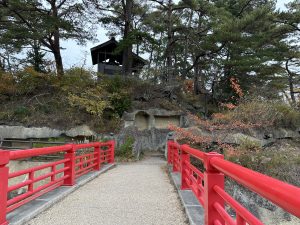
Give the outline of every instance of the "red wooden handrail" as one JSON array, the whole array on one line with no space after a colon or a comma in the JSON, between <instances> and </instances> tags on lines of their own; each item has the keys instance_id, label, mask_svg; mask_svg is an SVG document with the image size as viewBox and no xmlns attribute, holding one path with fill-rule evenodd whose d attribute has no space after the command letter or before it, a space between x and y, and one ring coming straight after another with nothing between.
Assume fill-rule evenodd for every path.
<instances>
[{"instance_id":1,"label":"red wooden handrail","mask_svg":"<svg viewBox=\"0 0 300 225\"><path fill-rule=\"evenodd\" d=\"M72 149L72 144L68 144L68 145L57 146L40 148L29 149L25 150L15 151L10 151L10 152L9 156L10 160L14 160L18 159L27 158L31 157L44 155L56 153L60 152L64 152L68 151Z\"/></svg>"},{"instance_id":2,"label":"red wooden handrail","mask_svg":"<svg viewBox=\"0 0 300 225\"><path fill-rule=\"evenodd\" d=\"M100 170L101 165L104 163L114 163L114 151L115 145L114 141L109 141L107 142L98 142L83 144L70 144L59 146L13 151L0 150L0 225L7 225L6 214L34 199L60 186L71 186L75 184L76 178L85 174L93 170ZM10 160L14 160L31 157L44 155L64 152L64 158L57 161L10 173L9 172L8 164ZM8 193L23 187L27 187L27 191L11 199L7 199ZM8 180L21 176L27 176L26 180L9 186L8 185ZM77 150L91 148L95 150L91 153L85 153L80 155L76 154ZM35 184L43 180L47 183L36 187L34 184ZM43 174L36 176L36 171L42 171ZM44 172L45 168L51 171L49 172Z\"/></svg>"},{"instance_id":3,"label":"red wooden handrail","mask_svg":"<svg viewBox=\"0 0 300 225\"><path fill-rule=\"evenodd\" d=\"M300 217L300 188L294 186L273 178L254 171L228 161L217 158L212 158L209 163L218 170L239 183L262 196L271 201L285 210L298 217Z\"/></svg>"},{"instance_id":4,"label":"red wooden handrail","mask_svg":"<svg viewBox=\"0 0 300 225\"><path fill-rule=\"evenodd\" d=\"M245 187L267 199L300 219L300 188L254 171L223 159L223 155L214 152L206 153L186 145L180 145L173 141L168 141L168 161L173 167L173 172L181 172L181 189L191 189L205 210L205 225L220 224L218 225L231 224L242 225L247 224L260 225L264 224L260 220L253 215L243 206L225 192L224 185L224 177L225 175L239 183ZM203 172L191 165L190 160L191 156L202 161L205 169ZM230 207L236 211L236 219L232 218L225 210L225 203L227 203ZM174 169L174 165L178 165L180 163L181 171ZM180 155L175 158L174 155Z\"/></svg>"}]
</instances>

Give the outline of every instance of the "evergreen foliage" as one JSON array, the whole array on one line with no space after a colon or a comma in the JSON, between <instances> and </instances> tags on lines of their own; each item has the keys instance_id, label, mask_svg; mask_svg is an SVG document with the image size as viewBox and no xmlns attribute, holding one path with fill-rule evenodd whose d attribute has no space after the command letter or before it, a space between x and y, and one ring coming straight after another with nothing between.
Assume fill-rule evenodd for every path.
<instances>
[{"instance_id":1,"label":"evergreen foliage","mask_svg":"<svg viewBox=\"0 0 300 225\"><path fill-rule=\"evenodd\" d=\"M82 2L73 0L61 1L51 0L47 1L39 0L15 0L11 1L0 1L0 30L1 34L0 39L0 45L11 46L16 50L29 45L33 42L38 42L49 51L53 54L55 61L57 73L61 77L64 73L64 71L61 54L61 40L74 39L82 43L86 40L91 38L90 30L91 24L89 19L85 12L85 8Z\"/></svg>"},{"instance_id":2,"label":"evergreen foliage","mask_svg":"<svg viewBox=\"0 0 300 225\"><path fill-rule=\"evenodd\" d=\"M123 76L132 76L132 51L138 55L147 54L149 63L138 77L156 84L163 84L167 87L171 86L175 87L189 85L189 94L193 94L195 99L199 96L199 101L205 100L205 104L237 103L241 97L237 95L231 84L232 78L237 81L245 95L254 95L266 99L285 97L293 106L299 106L300 58L299 48L300 34L300 0L291 0L286 10L277 10L275 0L215 0L211 1L195 0L153 0L147 1L127 0L121 1L111 0L63 1L51 0L47 1L29 0L0 1L0 69L5 72L16 74L18 70L23 70L23 65L13 57L23 50L31 46L27 54L26 64L32 67L39 73L48 73L51 67L46 68L45 51L49 51L53 54L56 68L56 74L61 78L64 73L64 68L61 55L61 40L75 39L81 43L92 38L92 27L98 23L107 30L108 35L120 38L119 52L123 52ZM121 99L126 103L121 103L119 97L123 94L119 93L117 97L111 96L112 100L120 105L115 109L119 117L128 103L125 97Z\"/></svg>"}]
</instances>

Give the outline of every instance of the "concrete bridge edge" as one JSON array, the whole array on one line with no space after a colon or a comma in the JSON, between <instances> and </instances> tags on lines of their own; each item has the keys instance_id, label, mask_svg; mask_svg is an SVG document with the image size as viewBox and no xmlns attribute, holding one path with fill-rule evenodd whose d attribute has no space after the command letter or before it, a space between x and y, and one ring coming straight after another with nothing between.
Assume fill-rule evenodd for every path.
<instances>
[{"instance_id":1,"label":"concrete bridge edge","mask_svg":"<svg viewBox=\"0 0 300 225\"><path fill-rule=\"evenodd\" d=\"M192 225L204 225L204 210L196 198L194 194L191 190L181 190L181 177L180 173L173 173L171 167L169 167L168 170L171 181L177 191L183 207L188 219L189 224Z\"/></svg>"}]
</instances>

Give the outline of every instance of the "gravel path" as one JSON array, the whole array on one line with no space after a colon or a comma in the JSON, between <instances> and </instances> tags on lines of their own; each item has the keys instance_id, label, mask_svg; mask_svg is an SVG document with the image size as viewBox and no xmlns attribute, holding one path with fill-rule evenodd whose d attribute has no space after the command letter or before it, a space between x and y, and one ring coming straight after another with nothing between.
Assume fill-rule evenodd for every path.
<instances>
[{"instance_id":1,"label":"gravel path","mask_svg":"<svg viewBox=\"0 0 300 225\"><path fill-rule=\"evenodd\" d=\"M120 164L115 168L101 175L97 178L66 197L65 199L26 224L33 225L72 225L76 224L81 225L143 225L183 225L187 224L185 215L182 210L179 200L165 170L166 162L157 157L150 157L136 163Z\"/></svg>"}]
</instances>

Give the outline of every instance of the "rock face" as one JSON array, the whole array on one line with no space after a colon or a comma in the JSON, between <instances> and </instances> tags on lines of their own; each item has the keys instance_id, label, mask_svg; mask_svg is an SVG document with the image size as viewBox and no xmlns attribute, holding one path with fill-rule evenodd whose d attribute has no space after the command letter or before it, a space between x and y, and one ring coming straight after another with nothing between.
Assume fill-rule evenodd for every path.
<instances>
[{"instance_id":1,"label":"rock face","mask_svg":"<svg viewBox=\"0 0 300 225\"><path fill-rule=\"evenodd\" d=\"M65 131L65 135L69 137L84 136L94 136L96 133L90 129L87 125L83 125L81 126L77 126L79 127L72 128L69 130Z\"/></svg>"},{"instance_id":2,"label":"rock face","mask_svg":"<svg viewBox=\"0 0 300 225\"><path fill-rule=\"evenodd\" d=\"M263 146L273 143L278 139L295 138L300 138L300 132L297 130L290 130L281 128L275 129L258 129L236 130L216 130L211 132L197 127L189 127L185 129L195 135L198 135L210 137L214 140L220 140L225 143L232 144L236 144L238 145L245 141L249 141L258 145Z\"/></svg>"},{"instance_id":3,"label":"rock face","mask_svg":"<svg viewBox=\"0 0 300 225\"><path fill-rule=\"evenodd\" d=\"M133 137L135 141L134 144L134 150L133 148L134 153L138 156L144 151L164 151L164 149L166 142L166 137L168 136L169 130L165 129L158 129L154 128L147 130L138 130L138 128L133 126L132 126L122 129L121 132L116 136L117 148L125 142L127 137Z\"/></svg>"},{"instance_id":4,"label":"rock face","mask_svg":"<svg viewBox=\"0 0 300 225\"><path fill-rule=\"evenodd\" d=\"M234 182L227 180L226 185L226 191L232 196L241 204L246 208L254 215L261 220L265 224L281 224L300 225L300 221L290 214L286 212L269 201L250 191ZM234 213L230 208L229 210L230 214L234 215Z\"/></svg>"},{"instance_id":5,"label":"rock face","mask_svg":"<svg viewBox=\"0 0 300 225\"><path fill-rule=\"evenodd\" d=\"M94 133L88 126L84 125L82 126L76 127L66 131L62 130L53 129L46 127L31 127L31 128L20 126L0 126L0 136L1 138L12 139L22 139L37 138L35 139L42 138L49 138L58 137L64 135L69 136L67 137L86 136L90 136L95 135L95 131Z\"/></svg>"},{"instance_id":6,"label":"rock face","mask_svg":"<svg viewBox=\"0 0 300 225\"><path fill-rule=\"evenodd\" d=\"M153 128L160 129L167 129L169 124L171 124L182 127L186 127L187 120L184 114L180 111L170 111L162 109L150 109L146 110L137 110L133 112L129 113L124 113L123 118L124 122L124 127L134 126L138 128L140 130L149 130Z\"/></svg>"},{"instance_id":7,"label":"rock face","mask_svg":"<svg viewBox=\"0 0 300 225\"><path fill-rule=\"evenodd\" d=\"M64 131L53 129L51 129L47 127L41 127L39 128L35 127L29 128L21 126L0 126L0 136L3 138L20 139L37 138L41 138L58 137L62 135Z\"/></svg>"}]
</instances>

